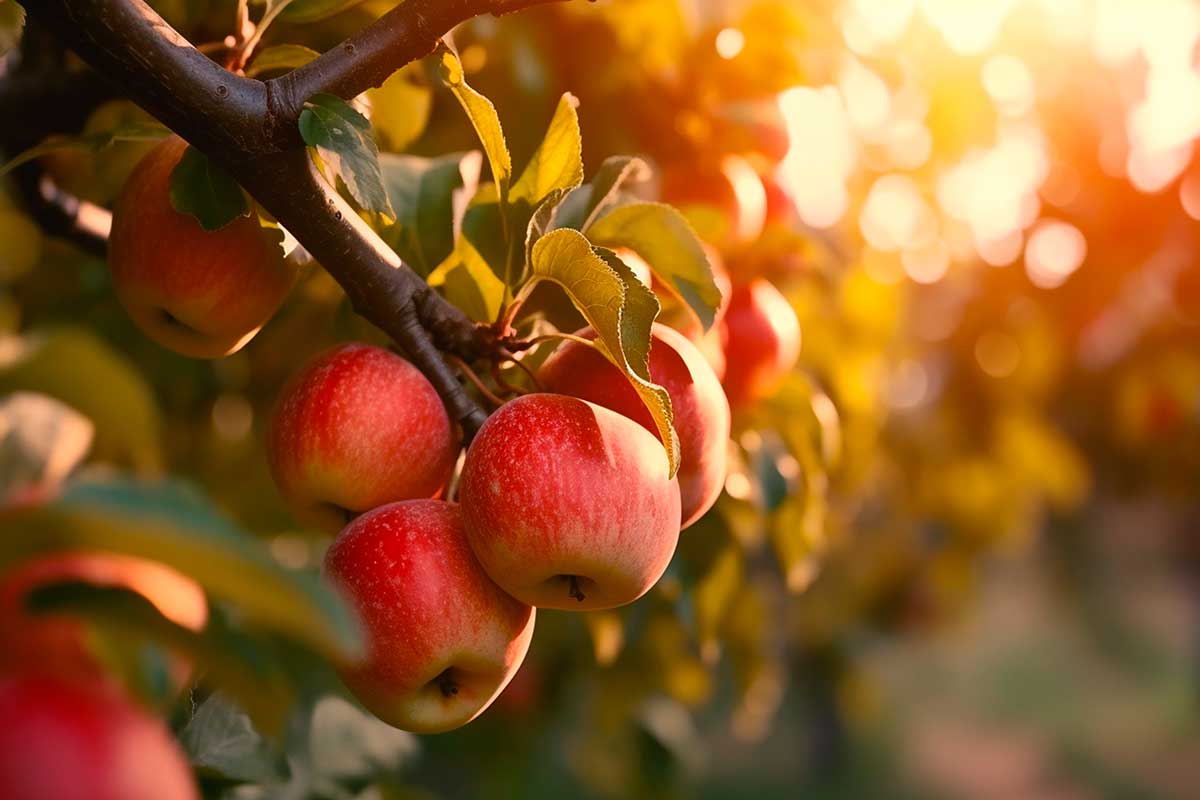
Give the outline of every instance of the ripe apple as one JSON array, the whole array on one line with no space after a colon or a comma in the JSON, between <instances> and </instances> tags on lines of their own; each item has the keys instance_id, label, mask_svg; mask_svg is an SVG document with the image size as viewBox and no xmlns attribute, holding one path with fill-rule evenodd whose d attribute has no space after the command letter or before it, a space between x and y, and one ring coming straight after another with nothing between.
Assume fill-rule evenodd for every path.
<instances>
[{"instance_id":1,"label":"ripe apple","mask_svg":"<svg viewBox=\"0 0 1200 800\"><path fill-rule=\"evenodd\" d=\"M188 145L179 137L169 137L147 154L133 171L115 207L109 243L109 263L116 295L137 326L161 345L185 355L200 358L217 358L233 353L245 345L280 306L295 280L296 270L286 262L280 246L272 240L255 215L239 217L218 230L206 232L192 216L175 211L169 199L170 176Z\"/></svg>"},{"instance_id":2,"label":"ripe apple","mask_svg":"<svg viewBox=\"0 0 1200 800\"><path fill-rule=\"evenodd\" d=\"M472 549L491 578L517 599L539 607L582 610L609 608L632 602L649 590L666 569L677 543L681 517L678 480L668 477L668 463L660 440L634 421L605 408L565 395L539 393L522 396L504 405L485 422L467 452L459 487L464 524Z\"/></svg>"},{"instance_id":3,"label":"ripe apple","mask_svg":"<svg viewBox=\"0 0 1200 800\"><path fill-rule=\"evenodd\" d=\"M389 504L356 518L338 536L325 556L325 574L360 614L366 635L368 652L364 662L342 668L343 680L370 711L392 726L419 733L441 732L458 727L477 717L499 695L523 661L534 630L535 610L504 593L486 574L469 548L458 505L440 500L414 500Z\"/></svg>"},{"instance_id":4,"label":"ripe apple","mask_svg":"<svg viewBox=\"0 0 1200 800\"><path fill-rule=\"evenodd\" d=\"M199 797L191 770L181 750L164 725L133 705L110 685L86 682L74 683L34 673L6 673L0 683L0 787L5 800L192 800Z\"/></svg>"},{"instance_id":5,"label":"ripe apple","mask_svg":"<svg viewBox=\"0 0 1200 800\"><path fill-rule=\"evenodd\" d=\"M719 380L697 347L676 330L657 323L653 326L649 363L650 378L670 393L681 452L680 468L677 474L681 498L682 528L687 528L711 507L719 495L725 479L727 442L730 434L730 409ZM633 420L655 435L657 430L653 419L638 394L616 367L595 349L576 342L565 342L542 367L538 375L539 381L547 391L571 395L610 409ZM577 334L594 340L595 332L588 329Z\"/></svg>"},{"instance_id":6,"label":"ripe apple","mask_svg":"<svg viewBox=\"0 0 1200 800\"><path fill-rule=\"evenodd\" d=\"M140 593L171 621L195 631L203 629L207 621L208 611L204 592L198 584L174 570L156 562L123 554L70 551L37 556L9 568L0 578L0 638L5 644L0 650L0 672L30 667L74 678L100 678L105 669L88 645L86 630L82 624L66 615L32 613L24 608L28 594L37 588L60 582L82 582L100 586L126 588ZM175 673L181 684L190 670L186 663L174 661Z\"/></svg>"},{"instance_id":7,"label":"ripe apple","mask_svg":"<svg viewBox=\"0 0 1200 800\"><path fill-rule=\"evenodd\" d=\"M715 168L698 168L692 163L673 165L663 171L660 189L662 199L680 209L703 238L716 244L723 250L753 242L762 232L767 214L767 198L760 176L745 158L735 155L726 155Z\"/></svg>"},{"instance_id":8,"label":"ripe apple","mask_svg":"<svg viewBox=\"0 0 1200 800\"><path fill-rule=\"evenodd\" d=\"M352 515L395 501L438 496L451 476L459 448L458 436L436 391L422 373L403 358L381 348L358 343L335 346L306 364L282 390L269 423L268 454L274 480L301 520L337 532Z\"/></svg>"},{"instance_id":9,"label":"ripe apple","mask_svg":"<svg viewBox=\"0 0 1200 800\"><path fill-rule=\"evenodd\" d=\"M796 363L800 348L800 328L796 314L782 294L769 281L756 279L735 289L722 324L725 331L727 366L723 384L731 406L735 408L746 405L771 393Z\"/></svg>"}]
</instances>

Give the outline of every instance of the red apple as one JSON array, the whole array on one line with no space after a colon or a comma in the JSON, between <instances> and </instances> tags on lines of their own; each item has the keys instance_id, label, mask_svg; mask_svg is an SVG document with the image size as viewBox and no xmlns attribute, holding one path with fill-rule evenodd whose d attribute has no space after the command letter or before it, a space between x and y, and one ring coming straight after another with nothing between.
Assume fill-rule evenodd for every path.
<instances>
[{"instance_id":1,"label":"red apple","mask_svg":"<svg viewBox=\"0 0 1200 800\"><path fill-rule=\"evenodd\" d=\"M281 249L264 230L256 215L238 218L216 231L205 231L194 217L176 212L169 199L170 176L188 145L179 137L169 137L147 154L133 171L114 209L109 244L109 261L116 295L132 319L148 336L169 349L197 358L218 358L239 350L278 309L295 280L296 270L286 263Z\"/></svg>"},{"instance_id":2,"label":"red apple","mask_svg":"<svg viewBox=\"0 0 1200 800\"><path fill-rule=\"evenodd\" d=\"M610 608L631 602L649 590L666 569L677 543L681 516L678 480L668 477L668 463L659 439L631 420L608 409L572 397L541 393L526 395L504 405L485 422L467 453L459 486L464 523L471 546L486 571L503 589L522 601L540 607L583 610Z\"/></svg>"},{"instance_id":3,"label":"red apple","mask_svg":"<svg viewBox=\"0 0 1200 800\"><path fill-rule=\"evenodd\" d=\"M677 474L681 498L682 528L687 528L711 507L719 495L725 479L727 442L730 434L730 409L719 380L697 347L680 333L664 325L653 325L649 365L650 378L670 393L681 452L680 468ZM539 381L546 390L580 398L612 410L633 420L657 437L655 422L638 394L616 367L595 349L575 342L567 342L561 346L539 371ZM578 334L593 340L595 333L589 329Z\"/></svg>"},{"instance_id":4,"label":"red apple","mask_svg":"<svg viewBox=\"0 0 1200 800\"><path fill-rule=\"evenodd\" d=\"M104 675L104 667L89 647L85 627L70 616L55 614L35 614L25 609L27 595L37 588L60 582L82 582L100 586L126 588L140 593L171 621L195 631L203 629L207 621L207 605L203 589L191 579L164 565L141 558L119 554L71 551L38 556L8 569L0 578L0 640L5 644L0 650L0 672L29 667L75 678L98 678ZM178 671L181 682L186 679L187 665L180 662Z\"/></svg>"},{"instance_id":5,"label":"red apple","mask_svg":"<svg viewBox=\"0 0 1200 800\"><path fill-rule=\"evenodd\" d=\"M534 629L535 610L505 594L482 569L468 545L458 505L440 500L414 500L386 505L357 518L340 533L325 555L325 575L338 587L361 616L369 648L365 661L342 669L343 679L365 706L384 721L399 728L420 733L442 732L461 726L481 714L502 691L524 660Z\"/></svg>"},{"instance_id":6,"label":"red apple","mask_svg":"<svg viewBox=\"0 0 1200 800\"><path fill-rule=\"evenodd\" d=\"M109 685L86 683L72 683L41 675L8 673L0 681L0 794L7 800L192 800L199 797L191 771L182 751L161 722L143 713Z\"/></svg>"},{"instance_id":7,"label":"red apple","mask_svg":"<svg viewBox=\"0 0 1200 800\"><path fill-rule=\"evenodd\" d=\"M698 168L693 164L676 164L663 171L660 189L661 199L678 207L703 237L714 242L723 250L753 242L762 232L767 214L767 198L760 176L744 157L727 154L716 167Z\"/></svg>"},{"instance_id":8,"label":"red apple","mask_svg":"<svg viewBox=\"0 0 1200 800\"><path fill-rule=\"evenodd\" d=\"M800 327L795 313L786 299L771 283L763 279L757 279L735 289L722 324L725 329L727 366L723 384L730 403L733 408L745 405L769 395L796 363L800 348Z\"/></svg>"},{"instance_id":9,"label":"red apple","mask_svg":"<svg viewBox=\"0 0 1200 800\"><path fill-rule=\"evenodd\" d=\"M301 520L337 532L352 515L395 501L437 496L451 477L459 448L458 436L435 389L418 369L399 356L378 347L353 343L338 346L314 358L297 373L282 390L269 424L268 454L275 481Z\"/></svg>"}]
</instances>

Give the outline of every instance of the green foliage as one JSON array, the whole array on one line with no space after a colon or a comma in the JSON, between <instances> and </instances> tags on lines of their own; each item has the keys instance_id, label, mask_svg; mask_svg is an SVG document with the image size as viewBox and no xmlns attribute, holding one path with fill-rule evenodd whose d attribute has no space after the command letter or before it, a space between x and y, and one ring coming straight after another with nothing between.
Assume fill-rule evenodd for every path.
<instances>
[{"instance_id":1,"label":"green foliage","mask_svg":"<svg viewBox=\"0 0 1200 800\"><path fill-rule=\"evenodd\" d=\"M299 128L304 141L315 150L331 174L331 179L340 179L361 209L380 215L387 221L395 220L395 213L391 206L383 179L377 146L372 134L371 125L365 117L346 102L332 95L318 94L307 101L299 119Z\"/></svg>"},{"instance_id":2,"label":"green foliage","mask_svg":"<svg viewBox=\"0 0 1200 800\"><path fill-rule=\"evenodd\" d=\"M218 230L239 217L249 216L250 206L240 186L225 172L214 164L202 153L189 145L171 174L169 192L171 205L178 213L192 215L206 231Z\"/></svg>"},{"instance_id":3,"label":"green foliage","mask_svg":"<svg viewBox=\"0 0 1200 800\"><path fill-rule=\"evenodd\" d=\"M286 72L306 64L318 57L319 53L303 45L289 44L281 44L265 48L257 52L246 70L247 77L258 77L275 73Z\"/></svg>"},{"instance_id":4,"label":"green foliage","mask_svg":"<svg viewBox=\"0 0 1200 800\"><path fill-rule=\"evenodd\" d=\"M395 72L381 86L367 90L365 97L370 107L370 121L382 149L392 152L403 152L423 133L432 109L433 93L431 88L420 81L419 63Z\"/></svg>"},{"instance_id":5,"label":"green foliage","mask_svg":"<svg viewBox=\"0 0 1200 800\"><path fill-rule=\"evenodd\" d=\"M319 21L339 13L363 2L363 0L268 0L268 6L286 4L286 8L280 12L280 19L286 22L295 23L309 23Z\"/></svg>"},{"instance_id":6,"label":"green foliage","mask_svg":"<svg viewBox=\"0 0 1200 800\"><path fill-rule=\"evenodd\" d=\"M218 514L197 491L175 482L145 483L113 479L71 481L51 502L35 507L11 509L3 513L4 528L10 533L0 545L0 560L7 565L39 553L68 549L98 550L123 553L161 562L196 580L215 599L235 605L247 626L274 631L336 661L354 654L361 645L357 628L340 599L314 576L282 568L257 541Z\"/></svg>"},{"instance_id":7,"label":"green foliage","mask_svg":"<svg viewBox=\"0 0 1200 800\"><path fill-rule=\"evenodd\" d=\"M291 773L284 756L255 729L249 716L239 709L219 693L214 693L198 706L187 724L180 733L180 740L192 763L202 776L237 783L277 783L286 779Z\"/></svg>"},{"instance_id":8,"label":"green foliage","mask_svg":"<svg viewBox=\"0 0 1200 800\"><path fill-rule=\"evenodd\" d=\"M61 150L81 150L95 153L103 151L118 142L141 142L158 141L170 135L170 131L164 127L155 123L139 122L121 125L109 130L73 136L57 135L48 137L40 143L24 151L0 166L0 178L23 164L50 153Z\"/></svg>"},{"instance_id":9,"label":"green foliage","mask_svg":"<svg viewBox=\"0 0 1200 800\"><path fill-rule=\"evenodd\" d=\"M465 204L476 193L482 161L479 151L446 155L431 159L417 156L384 154L379 158L389 198L396 215L395 223L382 231L383 238L402 258L420 274L427 275L454 250L456 229L461 221Z\"/></svg>"}]
</instances>

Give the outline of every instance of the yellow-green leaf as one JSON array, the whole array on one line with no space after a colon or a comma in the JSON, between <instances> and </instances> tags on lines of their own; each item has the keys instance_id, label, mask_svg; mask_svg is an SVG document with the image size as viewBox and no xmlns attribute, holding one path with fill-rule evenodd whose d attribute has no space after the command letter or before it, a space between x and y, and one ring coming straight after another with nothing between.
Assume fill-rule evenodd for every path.
<instances>
[{"instance_id":1,"label":"yellow-green leaf","mask_svg":"<svg viewBox=\"0 0 1200 800\"><path fill-rule=\"evenodd\" d=\"M537 207L552 191L571 189L582 183L583 172L581 136L577 112L578 101L571 93L564 93L561 98L543 140L513 186L510 195L512 201L525 200L532 207Z\"/></svg>"},{"instance_id":2,"label":"yellow-green leaf","mask_svg":"<svg viewBox=\"0 0 1200 800\"><path fill-rule=\"evenodd\" d=\"M440 69L441 77L461 104L473 126L487 156L498 191L501 205L506 205L513 172L511 159L497 111L491 101L474 90L466 83L462 66L457 57L447 50L442 53Z\"/></svg>"}]
</instances>

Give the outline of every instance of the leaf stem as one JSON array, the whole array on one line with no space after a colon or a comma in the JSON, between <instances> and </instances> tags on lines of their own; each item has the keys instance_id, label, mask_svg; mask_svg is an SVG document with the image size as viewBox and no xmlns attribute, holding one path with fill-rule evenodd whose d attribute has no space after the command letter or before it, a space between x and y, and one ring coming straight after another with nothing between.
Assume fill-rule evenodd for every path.
<instances>
[{"instance_id":1,"label":"leaf stem","mask_svg":"<svg viewBox=\"0 0 1200 800\"><path fill-rule=\"evenodd\" d=\"M484 398L497 407L504 405L505 401L489 389L469 365L461 358L453 354L448 353L444 356L458 368L461 373L471 382Z\"/></svg>"}]
</instances>

